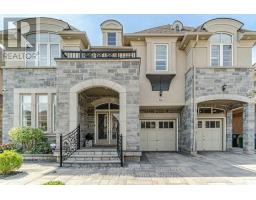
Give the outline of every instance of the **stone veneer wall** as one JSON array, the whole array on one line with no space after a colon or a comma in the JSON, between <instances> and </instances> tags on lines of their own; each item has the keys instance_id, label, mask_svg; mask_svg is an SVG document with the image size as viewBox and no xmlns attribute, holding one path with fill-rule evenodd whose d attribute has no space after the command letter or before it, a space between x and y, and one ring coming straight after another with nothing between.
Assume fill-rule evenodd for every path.
<instances>
[{"instance_id":1,"label":"stone veneer wall","mask_svg":"<svg viewBox=\"0 0 256 200\"><path fill-rule=\"evenodd\" d=\"M67 130L69 130L69 104L70 88L75 85L83 81L94 79L100 79L109 80L118 83L126 88L126 145L126 149L130 151L139 151L139 76L140 60L122 60L124 61L116 60L103 61L85 60L73 61L61 60L57 60L57 96L58 94L57 103L58 106L57 111L57 132L62 133Z\"/></svg>"},{"instance_id":2,"label":"stone veneer wall","mask_svg":"<svg viewBox=\"0 0 256 200\"><path fill-rule=\"evenodd\" d=\"M247 99L247 91L253 88L253 78L249 68L195 68L195 98L202 97L206 97L212 95L224 96L227 95L239 101L239 96ZM186 104L181 113L181 119L180 138L179 142L180 150L186 151L188 150L193 151L193 145L191 144L194 136L193 127L194 122L197 123L197 119L193 119L193 110L193 67L186 72L185 78L185 104ZM244 115L244 131L248 131L252 132L252 128L249 127L254 127L255 122L252 122L255 117L247 110ZM249 144L249 149L250 151L253 145L253 134L249 133L246 137L245 145ZM231 142L230 123L228 128L227 145L227 149L230 149ZM222 85L227 85L225 91L222 91ZM253 109L253 106L245 106L247 108ZM195 132L197 131L196 128L198 126L195 126ZM244 102L245 105L248 103Z\"/></svg>"},{"instance_id":3,"label":"stone veneer wall","mask_svg":"<svg viewBox=\"0 0 256 200\"><path fill-rule=\"evenodd\" d=\"M56 68L3 68L3 90L4 88L3 97L3 143L8 143L9 139L8 135L8 131L13 127L14 113L14 88L56 88Z\"/></svg>"},{"instance_id":4,"label":"stone veneer wall","mask_svg":"<svg viewBox=\"0 0 256 200\"><path fill-rule=\"evenodd\" d=\"M236 95L247 96L247 92L248 90L253 88L253 78L249 69L247 68L197 68L196 71L196 97L211 95L220 94L231 94ZM222 88L222 87L225 83L227 86L225 91L223 93Z\"/></svg>"},{"instance_id":5,"label":"stone veneer wall","mask_svg":"<svg viewBox=\"0 0 256 200\"><path fill-rule=\"evenodd\" d=\"M193 130L194 122L193 115L194 111L193 102L193 76L194 78L193 70L189 70L185 75L185 81L186 79L185 86L185 105L181 112L180 120L179 139L179 150L185 152L191 152L193 148Z\"/></svg>"}]
</instances>

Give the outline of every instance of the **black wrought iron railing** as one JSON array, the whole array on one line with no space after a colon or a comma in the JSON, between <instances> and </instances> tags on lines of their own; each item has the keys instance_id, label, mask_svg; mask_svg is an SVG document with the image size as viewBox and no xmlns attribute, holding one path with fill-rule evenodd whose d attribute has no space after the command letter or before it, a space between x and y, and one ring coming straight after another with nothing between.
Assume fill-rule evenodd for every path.
<instances>
[{"instance_id":1,"label":"black wrought iron railing","mask_svg":"<svg viewBox=\"0 0 256 200\"><path fill-rule=\"evenodd\" d=\"M61 58L62 59L133 59L138 58L137 55L136 51L132 50L87 50L85 51L62 51Z\"/></svg>"},{"instance_id":2,"label":"black wrought iron railing","mask_svg":"<svg viewBox=\"0 0 256 200\"><path fill-rule=\"evenodd\" d=\"M125 166L124 165L124 161L123 148L123 139L122 135L118 133L117 136L117 150L118 156L121 162L121 167Z\"/></svg>"},{"instance_id":3,"label":"black wrought iron railing","mask_svg":"<svg viewBox=\"0 0 256 200\"><path fill-rule=\"evenodd\" d=\"M60 134L60 167L62 167L63 163L63 161L70 157L73 153L79 149L80 149L80 125L78 125L78 127L69 133L65 135Z\"/></svg>"}]
</instances>

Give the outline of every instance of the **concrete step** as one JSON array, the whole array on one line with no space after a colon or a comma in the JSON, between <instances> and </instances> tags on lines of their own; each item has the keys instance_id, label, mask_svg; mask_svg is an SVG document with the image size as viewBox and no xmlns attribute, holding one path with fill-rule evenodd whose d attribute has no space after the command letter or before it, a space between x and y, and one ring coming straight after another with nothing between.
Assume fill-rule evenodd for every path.
<instances>
[{"instance_id":1,"label":"concrete step","mask_svg":"<svg viewBox=\"0 0 256 200\"><path fill-rule=\"evenodd\" d=\"M100 161L101 160L105 161L110 160L117 160L119 159L118 155L82 155L76 154L74 155L75 154L71 155L69 159L72 160L85 161L96 160Z\"/></svg>"},{"instance_id":2,"label":"concrete step","mask_svg":"<svg viewBox=\"0 0 256 200\"><path fill-rule=\"evenodd\" d=\"M83 150L79 150L75 152L74 151L73 155L115 155L113 156L117 155L117 151L116 150L114 151L92 151L94 150L88 151Z\"/></svg>"},{"instance_id":3,"label":"concrete step","mask_svg":"<svg viewBox=\"0 0 256 200\"><path fill-rule=\"evenodd\" d=\"M63 164L64 167L77 167L81 168L98 167L120 167L121 165L120 160L115 160L109 161L111 160L105 161L77 161L69 160L69 159L63 162Z\"/></svg>"}]
</instances>

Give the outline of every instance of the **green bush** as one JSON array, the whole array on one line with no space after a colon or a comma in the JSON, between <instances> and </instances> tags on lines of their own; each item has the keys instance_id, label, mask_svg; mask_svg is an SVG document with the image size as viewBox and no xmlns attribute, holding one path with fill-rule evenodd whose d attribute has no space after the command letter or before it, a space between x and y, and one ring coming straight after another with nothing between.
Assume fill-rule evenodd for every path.
<instances>
[{"instance_id":1,"label":"green bush","mask_svg":"<svg viewBox=\"0 0 256 200\"><path fill-rule=\"evenodd\" d=\"M6 150L14 150L14 145L12 144L4 144L0 145L0 153L1 153Z\"/></svg>"},{"instance_id":2,"label":"green bush","mask_svg":"<svg viewBox=\"0 0 256 200\"><path fill-rule=\"evenodd\" d=\"M17 127L19 128L14 128L9 131L10 138L15 147L19 152L26 153L49 153L51 150L46 138L41 130L37 128L25 127Z\"/></svg>"},{"instance_id":3,"label":"green bush","mask_svg":"<svg viewBox=\"0 0 256 200\"><path fill-rule=\"evenodd\" d=\"M49 181L43 184L44 185L65 185L65 183L61 181L57 180L55 181Z\"/></svg>"},{"instance_id":4,"label":"green bush","mask_svg":"<svg viewBox=\"0 0 256 200\"><path fill-rule=\"evenodd\" d=\"M7 174L16 170L20 168L23 162L22 156L18 153L12 150L5 150L4 152L0 154L0 174Z\"/></svg>"}]
</instances>

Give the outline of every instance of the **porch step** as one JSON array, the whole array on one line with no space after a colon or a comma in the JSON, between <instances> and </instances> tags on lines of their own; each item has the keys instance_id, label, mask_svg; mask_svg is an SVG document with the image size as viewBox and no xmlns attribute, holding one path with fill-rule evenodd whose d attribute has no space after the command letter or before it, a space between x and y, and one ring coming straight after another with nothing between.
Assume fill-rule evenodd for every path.
<instances>
[{"instance_id":1,"label":"porch step","mask_svg":"<svg viewBox=\"0 0 256 200\"><path fill-rule=\"evenodd\" d=\"M73 153L75 154L72 155L116 155L117 157L117 151L113 149L107 149L101 150L103 149L83 149L79 150Z\"/></svg>"},{"instance_id":2,"label":"porch step","mask_svg":"<svg viewBox=\"0 0 256 200\"><path fill-rule=\"evenodd\" d=\"M71 155L70 160L83 161L92 161L92 160L97 161L104 160L102 161L113 160L117 160L119 159L117 154L115 155L86 155L76 154L74 155L75 154Z\"/></svg>"},{"instance_id":3,"label":"porch step","mask_svg":"<svg viewBox=\"0 0 256 200\"><path fill-rule=\"evenodd\" d=\"M63 166L66 167L120 167L121 163L117 153L116 149L110 149L96 148L93 148L89 149L82 149L78 150L71 155L68 159L63 162Z\"/></svg>"},{"instance_id":4,"label":"porch step","mask_svg":"<svg viewBox=\"0 0 256 200\"><path fill-rule=\"evenodd\" d=\"M102 167L119 167L121 166L120 161L121 160L103 161L70 161L69 159L63 162L64 167L77 167L81 168Z\"/></svg>"}]
</instances>

